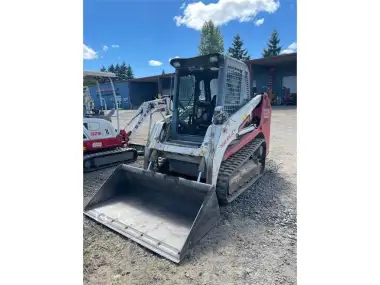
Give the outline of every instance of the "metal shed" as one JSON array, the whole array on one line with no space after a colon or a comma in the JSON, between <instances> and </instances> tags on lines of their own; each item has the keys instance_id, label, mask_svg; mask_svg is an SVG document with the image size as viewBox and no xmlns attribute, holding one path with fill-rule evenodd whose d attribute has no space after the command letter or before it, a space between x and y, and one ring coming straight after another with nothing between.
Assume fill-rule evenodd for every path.
<instances>
[{"instance_id":1,"label":"metal shed","mask_svg":"<svg viewBox=\"0 0 380 285\"><path fill-rule=\"evenodd\" d=\"M271 91L272 95L273 95L275 104L279 105L284 103L284 100L289 93L297 96L297 53L292 53L290 54L285 54L277 56L257 59L246 61L250 71L252 88L251 92L261 93L265 91Z\"/></svg>"}]
</instances>

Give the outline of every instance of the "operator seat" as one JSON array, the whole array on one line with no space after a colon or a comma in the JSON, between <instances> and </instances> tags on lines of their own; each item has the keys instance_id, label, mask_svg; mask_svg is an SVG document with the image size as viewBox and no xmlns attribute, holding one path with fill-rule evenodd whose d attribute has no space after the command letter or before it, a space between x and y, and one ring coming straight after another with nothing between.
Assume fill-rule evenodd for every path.
<instances>
[{"instance_id":1,"label":"operator seat","mask_svg":"<svg viewBox=\"0 0 380 285\"><path fill-rule=\"evenodd\" d=\"M216 95L214 95L211 101L197 101L196 104L197 108L196 119L199 123L206 124L211 124L212 118L216 103Z\"/></svg>"}]
</instances>

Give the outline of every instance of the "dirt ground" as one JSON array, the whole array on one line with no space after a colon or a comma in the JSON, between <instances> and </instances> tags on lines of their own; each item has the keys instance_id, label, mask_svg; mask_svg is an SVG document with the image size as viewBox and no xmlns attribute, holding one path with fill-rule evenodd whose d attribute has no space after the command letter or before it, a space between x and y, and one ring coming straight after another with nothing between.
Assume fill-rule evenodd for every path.
<instances>
[{"instance_id":1,"label":"dirt ground","mask_svg":"<svg viewBox=\"0 0 380 285\"><path fill-rule=\"evenodd\" d=\"M257 183L229 205L221 208L221 217L217 225L191 250L190 254L181 265L177 265L155 254L133 242L85 217L84 218L84 284L134 284L138 285L167 284L179 285L186 284L263 284L267 285L278 284L296 284L297 269L296 264L296 245L297 235L296 212L297 148L297 110L293 107L274 108L272 116L270 153L265 174ZM84 178L84 204L107 177L112 173L113 169L86 174ZM141 159L135 163L141 166Z\"/></svg>"}]
</instances>

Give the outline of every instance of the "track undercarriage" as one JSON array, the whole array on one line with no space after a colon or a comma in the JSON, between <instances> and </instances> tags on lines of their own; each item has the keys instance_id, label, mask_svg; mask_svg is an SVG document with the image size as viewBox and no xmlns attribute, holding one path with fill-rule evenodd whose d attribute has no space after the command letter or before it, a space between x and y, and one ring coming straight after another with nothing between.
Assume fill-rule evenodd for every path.
<instances>
[{"instance_id":1,"label":"track undercarriage","mask_svg":"<svg viewBox=\"0 0 380 285\"><path fill-rule=\"evenodd\" d=\"M219 172L216 186L216 190L219 202L222 204L226 204L230 203L251 186L257 179L261 177L265 167L265 140L261 138L256 138L249 143L222 163Z\"/></svg>"},{"instance_id":2,"label":"track undercarriage","mask_svg":"<svg viewBox=\"0 0 380 285\"><path fill-rule=\"evenodd\" d=\"M133 148L127 148L120 147L110 150L106 150L104 151L85 154L83 157L83 168L85 173L99 170L118 165L124 163L132 163L136 161L138 155L137 151Z\"/></svg>"}]
</instances>

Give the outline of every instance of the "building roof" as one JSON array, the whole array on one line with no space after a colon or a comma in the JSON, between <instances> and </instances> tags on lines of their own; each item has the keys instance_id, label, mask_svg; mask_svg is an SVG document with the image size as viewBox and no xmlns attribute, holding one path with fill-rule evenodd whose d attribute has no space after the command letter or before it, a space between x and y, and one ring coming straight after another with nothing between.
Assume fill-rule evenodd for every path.
<instances>
[{"instance_id":1,"label":"building roof","mask_svg":"<svg viewBox=\"0 0 380 285\"><path fill-rule=\"evenodd\" d=\"M280 64L284 63L295 62L297 61L297 53L283 54L282 55L263 58L252 59L244 62L247 64L267 66L271 66ZM168 74L163 74L145 77L136 78L128 80L118 80L115 82L132 82L137 83L142 82L140 83L146 82L157 83L159 78L169 78L176 74L174 73L166 73ZM115 74L106 72L102 72L84 71L84 75L94 76L107 77L115 77Z\"/></svg>"},{"instance_id":2,"label":"building roof","mask_svg":"<svg viewBox=\"0 0 380 285\"><path fill-rule=\"evenodd\" d=\"M284 54L276 56L269 57L263 58L254 59L246 61L244 61L248 64L257 65L264 65L268 66L275 65L283 63L296 62L297 60L297 54L296 52L294 53Z\"/></svg>"},{"instance_id":3,"label":"building roof","mask_svg":"<svg viewBox=\"0 0 380 285\"><path fill-rule=\"evenodd\" d=\"M295 61L297 60L297 53L295 52L296 53L285 54L264 58L263 58L254 59L250 60L244 62L248 64L261 65L266 65L268 66ZM150 76L146 77L136 78L126 81L133 82L150 82L154 83L158 82L159 77L160 78L169 78L176 74L174 73L167 73L169 74L159 75Z\"/></svg>"},{"instance_id":4,"label":"building roof","mask_svg":"<svg viewBox=\"0 0 380 285\"><path fill-rule=\"evenodd\" d=\"M97 77L114 78L117 76L114 73L108 72L90 71L83 71L83 77Z\"/></svg>"},{"instance_id":5,"label":"building roof","mask_svg":"<svg viewBox=\"0 0 380 285\"><path fill-rule=\"evenodd\" d=\"M164 74L151 76L145 77L136 78L128 80L126 81L133 82L150 82L154 83L158 82L158 79L161 78L169 78L176 74L174 73L167 73L169 74Z\"/></svg>"}]
</instances>

